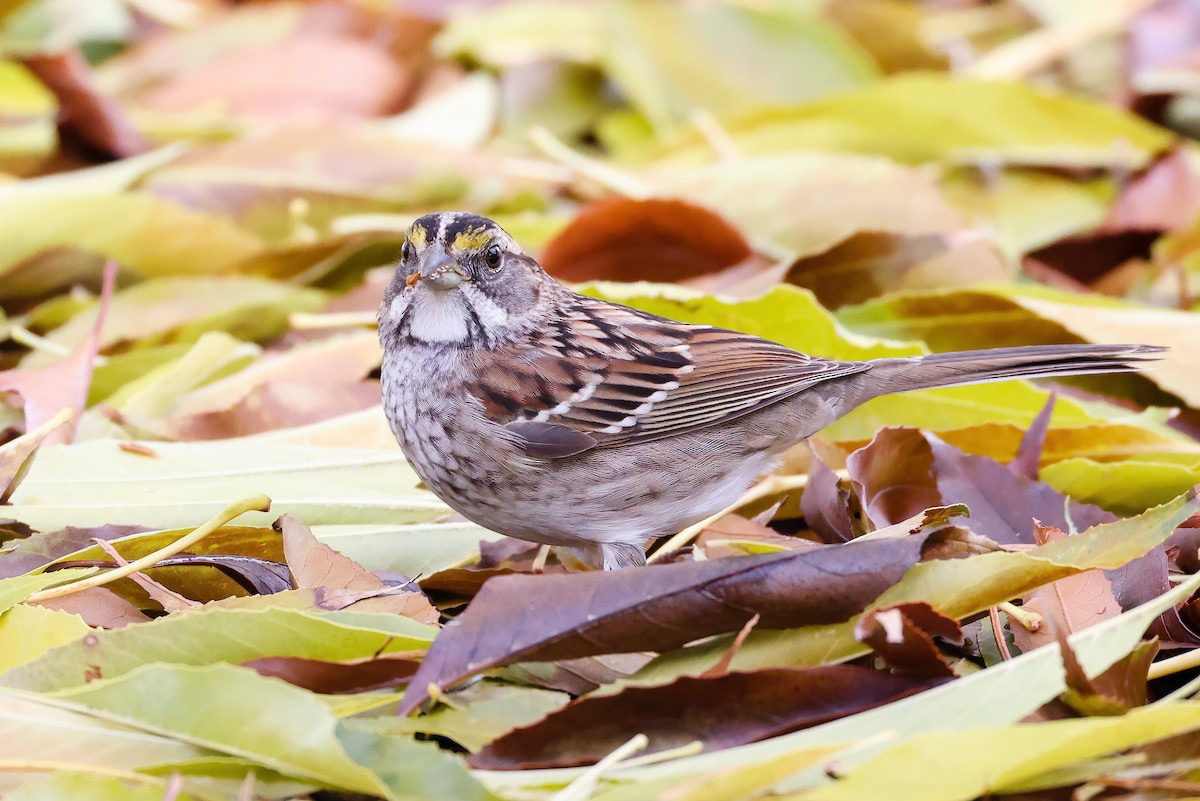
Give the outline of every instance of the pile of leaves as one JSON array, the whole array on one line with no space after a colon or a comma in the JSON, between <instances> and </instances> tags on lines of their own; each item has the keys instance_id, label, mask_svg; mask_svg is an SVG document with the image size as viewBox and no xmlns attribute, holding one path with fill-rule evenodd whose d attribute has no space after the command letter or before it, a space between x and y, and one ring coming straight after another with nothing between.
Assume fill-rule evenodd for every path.
<instances>
[{"instance_id":1,"label":"pile of leaves","mask_svg":"<svg viewBox=\"0 0 1200 801\"><path fill-rule=\"evenodd\" d=\"M803 1L780 3L507 0L488 4L411 1L11 0L0 2L0 541L0 794L12 801L285 799L864 799L1162 799L1200 796L1200 439L1200 156L1195 96L1200 6L1192 0ZM1037 343L1148 343L1171 348L1142 374L945 389L877 399L820 433L726 513L654 547L647 568L583 573L565 557L456 519L405 464L380 410L375 309L409 223L421 214L452 208L493 216L558 278L655 314L746 331L824 358L855 359Z\"/></svg>"}]
</instances>

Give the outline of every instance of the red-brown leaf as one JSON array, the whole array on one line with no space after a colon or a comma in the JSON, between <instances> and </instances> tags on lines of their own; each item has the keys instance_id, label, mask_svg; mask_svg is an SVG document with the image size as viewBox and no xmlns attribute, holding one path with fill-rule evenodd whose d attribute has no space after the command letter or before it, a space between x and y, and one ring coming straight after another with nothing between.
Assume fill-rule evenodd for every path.
<instances>
[{"instance_id":1,"label":"red-brown leaf","mask_svg":"<svg viewBox=\"0 0 1200 801\"><path fill-rule=\"evenodd\" d=\"M909 537L880 539L752 557L672 564L640 569L580 574L499 576L488 581L463 613L447 624L433 644L399 709L405 715L425 700L430 683L446 689L478 671L517 661L546 661L607 653L668 650L705 636L739 630L756 613L761 615L759 630L844 621L860 611L918 560L930 532L926 531Z\"/></svg>"},{"instance_id":2,"label":"red-brown leaf","mask_svg":"<svg viewBox=\"0 0 1200 801\"><path fill-rule=\"evenodd\" d=\"M580 699L527 727L507 733L467 759L471 766L481 769L531 769L592 764L639 732L649 736L649 752L661 751L700 740L706 752L731 747L802 729L884 704L933 686L936 682L899 676L855 666L840 665L802 669L780 668L749 672L729 673L716 678L683 677L665 686L628 688L612 696Z\"/></svg>"},{"instance_id":3,"label":"red-brown leaf","mask_svg":"<svg viewBox=\"0 0 1200 801\"><path fill-rule=\"evenodd\" d=\"M334 662L298 657L266 657L242 663L263 675L275 677L314 692L329 694L348 694L388 689L405 684L417 669L419 662L412 655L389 654L384 656L345 662Z\"/></svg>"},{"instance_id":4,"label":"red-brown leaf","mask_svg":"<svg viewBox=\"0 0 1200 801\"><path fill-rule=\"evenodd\" d=\"M714 212L682 201L662 199L642 200L615 198L594 203L584 208L562 232L543 249L540 261L547 271L565 281L578 282L596 280L673 282L718 271L752 256L752 250L740 232Z\"/></svg>"},{"instance_id":5,"label":"red-brown leaf","mask_svg":"<svg viewBox=\"0 0 1200 801\"><path fill-rule=\"evenodd\" d=\"M855 638L867 645L892 668L901 674L930 677L954 677L954 672L941 657L934 636L959 645L962 641L962 629L957 621L944 615L925 602L913 602L872 610L863 615L855 627Z\"/></svg>"}]
</instances>

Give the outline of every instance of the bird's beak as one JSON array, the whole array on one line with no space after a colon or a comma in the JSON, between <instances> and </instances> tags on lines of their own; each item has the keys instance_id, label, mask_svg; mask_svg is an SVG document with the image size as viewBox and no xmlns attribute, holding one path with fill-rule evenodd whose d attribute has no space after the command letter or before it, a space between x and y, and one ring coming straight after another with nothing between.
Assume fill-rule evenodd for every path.
<instances>
[{"instance_id":1,"label":"bird's beak","mask_svg":"<svg viewBox=\"0 0 1200 801\"><path fill-rule=\"evenodd\" d=\"M469 279L458 267L456 263L443 247L435 244L427 249L421 256L418 266L418 270L421 282L432 289L443 291L451 289Z\"/></svg>"}]
</instances>

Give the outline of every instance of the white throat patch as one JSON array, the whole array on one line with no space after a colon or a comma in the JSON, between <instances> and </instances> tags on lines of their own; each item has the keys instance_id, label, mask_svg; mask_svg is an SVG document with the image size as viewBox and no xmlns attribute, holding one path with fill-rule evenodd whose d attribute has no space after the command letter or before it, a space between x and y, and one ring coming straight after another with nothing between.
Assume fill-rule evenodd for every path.
<instances>
[{"instance_id":1,"label":"white throat patch","mask_svg":"<svg viewBox=\"0 0 1200 801\"><path fill-rule=\"evenodd\" d=\"M456 297L454 292L423 292L411 302L411 308L408 313L409 325L409 332L415 339L431 342L459 342L465 340L468 335L467 314L461 297Z\"/></svg>"},{"instance_id":2,"label":"white throat patch","mask_svg":"<svg viewBox=\"0 0 1200 801\"><path fill-rule=\"evenodd\" d=\"M509 313L471 283L464 283L455 290L445 292L427 291L416 294L404 293L393 299L389 312L389 317L393 325L397 325L402 317L407 316L409 334L415 339L427 342L451 343L464 341L470 335L468 321L472 311L485 331L493 331L506 325L509 319Z\"/></svg>"}]
</instances>

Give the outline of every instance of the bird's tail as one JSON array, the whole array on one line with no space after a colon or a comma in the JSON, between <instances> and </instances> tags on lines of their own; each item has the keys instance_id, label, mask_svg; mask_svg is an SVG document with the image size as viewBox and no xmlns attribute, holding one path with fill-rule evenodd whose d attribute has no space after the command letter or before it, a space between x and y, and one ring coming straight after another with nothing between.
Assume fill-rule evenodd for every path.
<instances>
[{"instance_id":1,"label":"bird's tail","mask_svg":"<svg viewBox=\"0 0 1200 801\"><path fill-rule=\"evenodd\" d=\"M1013 379L1139 371L1159 356L1166 348L1144 345L1083 345L1030 346L944 353L916 357L879 359L869 362L871 369L860 375L875 389L871 396L883 394Z\"/></svg>"}]
</instances>

